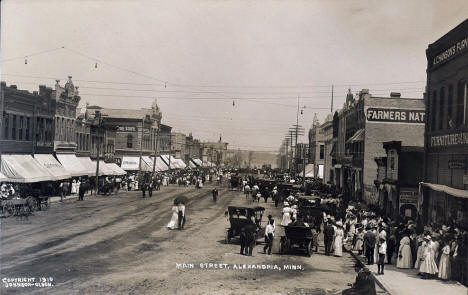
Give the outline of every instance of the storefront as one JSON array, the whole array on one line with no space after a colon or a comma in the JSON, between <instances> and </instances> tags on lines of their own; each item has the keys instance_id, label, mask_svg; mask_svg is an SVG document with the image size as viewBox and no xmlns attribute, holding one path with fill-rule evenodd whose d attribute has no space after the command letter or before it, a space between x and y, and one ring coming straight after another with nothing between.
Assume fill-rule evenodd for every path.
<instances>
[{"instance_id":1,"label":"storefront","mask_svg":"<svg viewBox=\"0 0 468 295\"><path fill-rule=\"evenodd\" d=\"M1 162L1 173L8 178L8 182L25 183L31 183L45 181L56 181L55 177L45 168L40 164L30 155L2 155Z\"/></svg>"},{"instance_id":2,"label":"storefront","mask_svg":"<svg viewBox=\"0 0 468 295\"><path fill-rule=\"evenodd\" d=\"M423 217L425 222L454 222L464 226L468 226L468 220L466 214L468 210L468 171L467 167L468 159L468 20L466 20L436 41L428 46L426 51L427 59L427 80L426 93L427 119L425 129L425 159L424 182L420 187L423 194Z\"/></svg>"},{"instance_id":3,"label":"storefront","mask_svg":"<svg viewBox=\"0 0 468 295\"><path fill-rule=\"evenodd\" d=\"M78 159L74 154L56 154L57 158L61 164L71 175L71 176L76 177L88 175L88 172Z\"/></svg>"},{"instance_id":4,"label":"storefront","mask_svg":"<svg viewBox=\"0 0 468 295\"><path fill-rule=\"evenodd\" d=\"M35 154L34 159L38 161L37 162L51 174L54 176L55 180L60 180L67 179L71 178L71 174L56 160L52 154Z\"/></svg>"}]
</instances>

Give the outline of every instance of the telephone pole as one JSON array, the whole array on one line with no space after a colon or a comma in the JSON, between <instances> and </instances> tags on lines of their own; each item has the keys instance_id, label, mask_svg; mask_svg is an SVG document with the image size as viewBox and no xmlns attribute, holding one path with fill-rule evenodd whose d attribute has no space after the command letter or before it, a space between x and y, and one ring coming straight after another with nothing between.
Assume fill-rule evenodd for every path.
<instances>
[{"instance_id":1,"label":"telephone pole","mask_svg":"<svg viewBox=\"0 0 468 295\"><path fill-rule=\"evenodd\" d=\"M157 156L158 143L159 139L160 126L158 123L158 127L156 135L156 140L154 152L153 163L152 175L152 179L154 178L155 170L156 166Z\"/></svg>"}]
</instances>

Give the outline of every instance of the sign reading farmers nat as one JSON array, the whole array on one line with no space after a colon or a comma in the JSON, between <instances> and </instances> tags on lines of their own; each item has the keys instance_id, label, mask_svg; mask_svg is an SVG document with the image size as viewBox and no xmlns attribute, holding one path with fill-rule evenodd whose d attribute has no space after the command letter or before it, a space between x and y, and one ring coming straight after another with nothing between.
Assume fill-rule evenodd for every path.
<instances>
[{"instance_id":1,"label":"sign reading farmers nat","mask_svg":"<svg viewBox=\"0 0 468 295\"><path fill-rule=\"evenodd\" d=\"M401 109L379 108L368 108L366 111L366 115L367 121L372 122L400 123L414 123L425 124L425 110L405 109Z\"/></svg>"}]
</instances>

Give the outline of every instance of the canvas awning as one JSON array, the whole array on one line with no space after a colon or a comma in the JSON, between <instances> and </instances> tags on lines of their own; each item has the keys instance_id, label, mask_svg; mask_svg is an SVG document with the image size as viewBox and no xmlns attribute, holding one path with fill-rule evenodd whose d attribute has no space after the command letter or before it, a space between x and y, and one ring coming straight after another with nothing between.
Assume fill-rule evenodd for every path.
<instances>
[{"instance_id":1,"label":"canvas awning","mask_svg":"<svg viewBox=\"0 0 468 295\"><path fill-rule=\"evenodd\" d=\"M61 180L69 178L71 178L71 174L55 159L53 155L49 154L36 154L34 157L40 165L46 169L51 174L55 177L55 180Z\"/></svg>"},{"instance_id":2,"label":"canvas awning","mask_svg":"<svg viewBox=\"0 0 468 295\"><path fill-rule=\"evenodd\" d=\"M305 177L307 178L311 178L315 177L314 166L314 164L307 164L305 168Z\"/></svg>"},{"instance_id":3,"label":"canvas awning","mask_svg":"<svg viewBox=\"0 0 468 295\"><path fill-rule=\"evenodd\" d=\"M189 167L192 168L196 168L199 166L192 160L194 159L190 159L189 163Z\"/></svg>"},{"instance_id":4,"label":"canvas awning","mask_svg":"<svg viewBox=\"0 0 468 295\"><path fill-rule=\"evenodd\" d=\"M152 172L153 170L153 159L148 156L142 156L142 161L141 170L147 172ZM155 167L155 171L157 171L157 167Z\"/></svg>"},{"instance_id":5,"label":"canvas awning","mask_svg":"<svg viewBox=\"0 0 468 295\"><path fill-rule=\"evenodd\" d=\"M8 178L0 172L0 182L8 182Z\"/></svg>"},{"instance_id":6,"label":"canvas awning","mask_svg":"<svg viewBox=\"0 0 468 295\"><path fill-rule=\"evenodd\" d=\"M359 129L353 136L346 141L346 143L352 143L362 141L364 140L365 130L363 129Z\"/></svg>"},{"instance_id":7,"label":"canvas awning","mask_svg":"<svg viewBox=\"0 0 468 295\"><path fill-rule=\"evenodd\" d=\"M52 181L56 179L47 169L42 166L30 155L22 155L2 155L1 162L1 173L8 178L8 182L29 183L44 181Z\"/></svg>"},{"instance_id":8,"label":"canvas awning","mask_svg":"<svg viewBox=\"0 0 468 295\"><path fill-rule=\"evenodd\" d=\"M187 167L187 166L183 160L181 159L177 159L177 158L175 159L177 164L179 167L179 168L183 169Z\"/></svg>"},{"instance_id":9,"label":"canvas awning","mask_svg":"<svg viewBox=\"0 0 468 295\"><path fill-rule=\"evenodd\" d=\"M115 175L115 173L113 169L108 166L108 164L101 160L99 163L99 175L104 175L106 176ZM91 161L94 167L94 170L96 170L97 161L96 160L92 160L94 161Z\"/></svg>"},{"instance_id":10,"label":"canvas awning","mask_svg":"<svg viewBox=\"0 0 468 295\"><path fill-rule=\"evenodd\" d=\"M200 167L202 167L202 163L203 164L201 160L197 158L193 159L190 160L197 166Z\"/></svg>"},{"instance_id":11,"label":"canvas awning","mask_svg":"<svg viewBox=\"0 0 468 295\"><path fill-rule=\"evenodd\" d=\"M468 190L465 190L453 188L445 185L428 183L421 182L420 185L428 187L434 191L443 192L450 195L461 198L468 198Z\"/></svg>"},{"instance_id":12,"label":"canvas awning","mask_svg":"<svg viewBox=\"0 0 468 295\"><path fill-rule=\"evenodd\" d=\"M57 154L57 157L62 166L74 177L88 175L88 171L86 169L74 154Z\"/></svg>"},{"instance_id":13,"label":"canvas awning","mask_svg":"<svg viewBox=\"0 0 468 295\"><path fill-rule=\"evenodd\" d=\"M112 169L114 171L114 175L118 175L119 176L127 174L127 172L120 167L115 163L106 163L108 167Z\"/></svg>"},{"instance_id":14,"label":"canvas awning","mask_svg":"<svg viewBox=\"0 0 468 295\"><path fill-rule=\"evenodd\" d=\"M160 157L167 166L169 167L169 161L170 163L170 168L173 169L181 168L180 165L173 156L165 155L161 155ZM170 162L169 160L170 158Z\"/></svg>"},{"instance_id":15,"label":"canvas awning","mask_svg":"<svg viewBox=\"0 0 468 295\"><path fill-rule=\"evenodd\" d=\"M122 159L121 168L126 171L134 171L139 170L139 157L130 157L124 156Z\"/></svg>"},{"instance_id":16,"label":"canvas awning","mask_svg":"<svg viewBox=\"0 0 468 295\"><path fill-rule=\"evenodd\" d=\"M89 176L96 176L96 167L93 163L89 157L77 157L78 161L80 161L81 165L85 168L86 174ZM98 174L101 175L101 173Z\"/></svg>"}]
</instances>

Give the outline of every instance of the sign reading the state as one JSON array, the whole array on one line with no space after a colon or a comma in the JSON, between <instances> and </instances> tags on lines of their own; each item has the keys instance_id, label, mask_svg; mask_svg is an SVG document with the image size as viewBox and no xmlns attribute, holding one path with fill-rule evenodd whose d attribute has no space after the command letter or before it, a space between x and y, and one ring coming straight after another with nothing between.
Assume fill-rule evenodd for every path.
<instances>
[{"instance_id":1,"label":"sign reading the state","mask_svg":"<svg viewBox=\"0 0 468 295\"><path fill-rule=\"evenodd\" d=\"M425 111L423 110L399 109L381 108L368 108L366 111L366 115L367 121L372 122L400 123L414 123L425 124Z\"/></svg>"}]
</instances>

